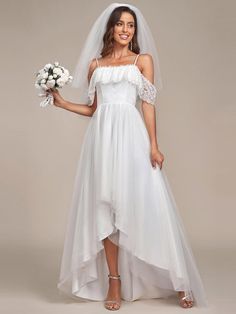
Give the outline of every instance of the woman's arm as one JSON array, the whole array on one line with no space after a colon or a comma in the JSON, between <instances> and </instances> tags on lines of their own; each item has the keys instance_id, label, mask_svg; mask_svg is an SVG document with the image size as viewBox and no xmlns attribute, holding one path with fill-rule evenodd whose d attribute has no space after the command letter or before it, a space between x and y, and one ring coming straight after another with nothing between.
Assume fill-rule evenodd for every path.
<instances>
[{"instance_id":1,"label":"woman's arm","mask_svg":"<svg viewBox=\"0 0 236 314\"><path fill-rule=\"evenodd\" d=\"M155 168L156 162L160 165L160 169L162 167L162 163L164 159L164 156L160 151L158 147L156 132L156 115L155 106L144 101L142 101L142 106L141 106L145 123L149 136L150 141L151 153L150 151L152 164ZM153 85L154 81L154 68L152 56L148 54L144 54L146 55L143 55L140 64L141 62L141 67L142 73Z\"/></svg>"},{"instance_id":2,"label":"woman's arm","mask_svg":"<svg viewBox=\"0 0 236 314\"><path fill-rule=\"evenodd\" d=\"M52 94L54 98L54 103L52 103L56 106L75 113L86 116L92 116L95 111L97 107L97 96L95 92L94 103L90 107L86 104L78 104L67 101L62 97L57 89L50 89L48 92ZM95 58L91 63L89 67L88 76L88 83L90 79L93 71L96 66Z\"/></svg>"},{"instance_id":3,"label":"woman's arm","mask_svg":"<svg viewBox=\"0 0 236 314\"><path fill-rule=\"evenodd\" d=\"M156 148L158 148L157 140L156 135L156 117L155 106L144 101L142 101L142 106L141 106L146 126L149 135L151 147ZM142 73L153 85L154 81L154 72L153 61L151 56L152 55L146 54L142 56L142 61L141 65L142 69Z\"/></svg>"},{"instance_id":4,"label":"woman's arm","mask_svg":"<svg viewBox=\"0 0 236 314\"><path fill-rule=\"evenodd\" d=\"M60 94L58 90L50 90L50 93L53 95L54 99L54 105L61 108L78 114L86 116L92 116L97 107L97 103L96 94L95 96L93 104L90 106L83 104L79 104L73 103L64 99Z\"/></svg>"},{"instance_id":5,"label":"woman's arm","mask_svg":"<svg viewBox=\"0 0 236 314\"><path fill-rule=\"evenodd\" d=\"M79 104L77 104L70 102L67 101L64 107L64 109L65 109L72 112L82 115L86 116L90 116L91 117L96 109L96 105L95 102L90 106Z\"/></svg>"},{"instance_id":6,"label":"woman's arm","mask_svg":"<svg viewBox=\"0 0 236 314\"><path fill-rule=\"evenodd\" d=\"M142 110L146 126L149 136L150 140L151 148L155 148L158 149L158 146L156 134L156 121L155 117L156 115L154 106L143 101L142 104Z\"/></svg>"}]
</instances>

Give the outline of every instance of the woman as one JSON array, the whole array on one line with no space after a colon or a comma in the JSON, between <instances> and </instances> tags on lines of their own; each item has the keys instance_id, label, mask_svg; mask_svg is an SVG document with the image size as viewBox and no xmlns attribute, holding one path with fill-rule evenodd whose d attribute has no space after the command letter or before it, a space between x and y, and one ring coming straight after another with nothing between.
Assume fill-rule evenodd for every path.
<instances>
[{"instance_id":1,"label":"woman","mask_svg":"<svg viewBox=\"0 0 236 314\"><path fill-rule=\"evenodd\" d=\"M164 158L157 144L155 118L155 104L158 90L162 89L157 54L150 31L140 11L132 5L113 3L102 13L93 26L79 60L75 75L74 85L81 90L80 100L88 100L80 105L66 101L56 89L50 91L54 97L54 105L79 114L92 117L85 135L75 181L70 214L68 221L59 283L58 288L66 293L80 298L94 300L104 300L105 307L110 310L119 310L122 299L131 301L143 298L162 298L177 293L180 305L186 308L192 307L194 299L199 307L207 304L204 290L180 217L165 174L162 169ZM136 107L137 98L141 100L144 122ZM108 272L109 282L105 280ZM84 75L86 68L88 75Z\"/></svg>"}]
</instances>

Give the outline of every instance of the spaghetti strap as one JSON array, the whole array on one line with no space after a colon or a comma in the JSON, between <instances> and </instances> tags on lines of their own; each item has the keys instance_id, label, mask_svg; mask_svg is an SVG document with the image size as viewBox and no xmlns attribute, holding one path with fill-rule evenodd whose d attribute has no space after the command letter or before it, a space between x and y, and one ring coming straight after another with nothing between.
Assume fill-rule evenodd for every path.
<instances>
[{"instance_id":1,"label":"spaghetti strap","mask_svg":"<svg viewBox=\"0 0 236 314\"><path fill-rule=\"evenodd\" d=\"M140 54L138 54L135 59L134 61L134 65L135 65Z\"/></svg>"},{"instance_id":2,"label":"spaghetti strap","mask_svg":"<svg viewBox=\"0 0 236 314\"><path fill-rule=\"evenodd\" d=\"M97 58L94 59L96 59L97 67L99 67L99 63Z\"/></svg>"}]
</instances>

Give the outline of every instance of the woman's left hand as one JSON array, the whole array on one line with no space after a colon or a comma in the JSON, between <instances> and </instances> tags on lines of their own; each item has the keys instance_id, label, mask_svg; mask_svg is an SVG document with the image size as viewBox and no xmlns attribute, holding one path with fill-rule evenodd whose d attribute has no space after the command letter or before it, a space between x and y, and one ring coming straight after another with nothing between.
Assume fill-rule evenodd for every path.
<instances>
[{"instance_id":1,"label":"woman's left hand","mask_svg":"<svg viewBox=\"0 0 236 314\"><path fill-rule=\"evenodd\" d=\"M156 164L158 164L161 170L162 167L162 164L164 160L164 155L156 148L151 148L150 156L151 162L153 167L156 168Z\"/></svg>"}]
</instances>

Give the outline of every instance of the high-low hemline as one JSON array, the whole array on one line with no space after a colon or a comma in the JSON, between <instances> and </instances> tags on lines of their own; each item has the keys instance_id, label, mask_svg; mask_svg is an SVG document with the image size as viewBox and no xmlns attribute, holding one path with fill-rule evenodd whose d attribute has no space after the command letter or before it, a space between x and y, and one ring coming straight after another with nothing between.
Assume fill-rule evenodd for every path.
<instances>
[{"instance_id":1,"label":"high-low hemline","mask_svg":"<svg viewBox=\"0 0 236 314\"><path fill-rule=\"evenodd\" d=\"M97 107L90 121L82 144L80 156L74 181L74 186L67 226L59 280L57 287L61 291L72 297L82 298L88 300L101 301L105 298L108 287L108 269L102 239L108 236L119 246L119 270L122 282L122 296L124 300L131 301L143 298L164 298L181 291L192 294L197 306L207 306L208 302L197 266L174 198L164 170L157 165L153 169L150 158L150 143L148 133L140 113L136 107L138 95L146 102L154 103L155 95L152 84L147 80L141 80L135 76L140 74L131 66L99 69L94 73L89 92L92 100L96 86L97 98Z\"/></svg>"}]
</instances>

